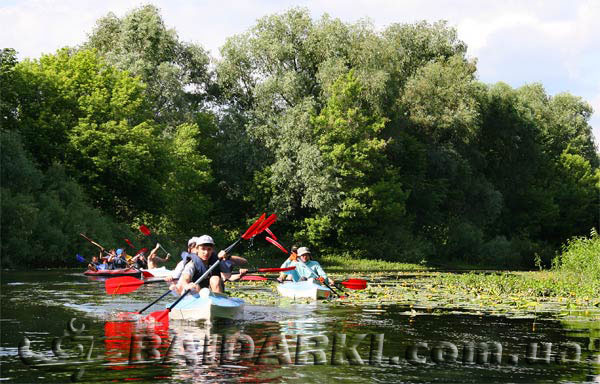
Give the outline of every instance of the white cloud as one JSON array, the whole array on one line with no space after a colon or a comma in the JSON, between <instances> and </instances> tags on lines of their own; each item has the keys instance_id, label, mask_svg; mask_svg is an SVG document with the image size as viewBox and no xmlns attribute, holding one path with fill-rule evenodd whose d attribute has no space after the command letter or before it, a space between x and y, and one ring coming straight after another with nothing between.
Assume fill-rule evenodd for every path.
<instances>
[{"instance_id":1,"label":"white cloud","mask_svg":"<svg viewBox=\"0 0 600 384\"><path fill-rule=\"evenodd\" d=\"M218 49L228 37L245 31L260 17L298 6L309 8L314 18L326 13L349 22L369 18L379 29L396 22L434 21L444 19L457 28L460 38L468 44L470 56L477 57L480 80L487 82L505 81L515 87L533 81L541 81L550 93L568 91L589 101L597 111L592 119L596 137L600 143L600 106L597 99L600 92L600 30L596 23L600 18L600 0L551 1L529 1L513 0L498 2L474 0L438 0L434 1L406 0L360 0L350 3L340 0L321 1L315 0L286 1L254 0L245 1L231 0L213 1L157 0L151 2L160 8L167 25L176 29L183 40L195 42L210 50L212 55L218 55ZM42 52L50 53L63 46L81 44L93 29L96 20L111 11L121 17L129 10L146 2L139 0L75 1L23 0L0 3L0 25L4 26L0 39L0 47L13 47L20 52L19 57L38 57Z\"/></svg>"}]
</instances>

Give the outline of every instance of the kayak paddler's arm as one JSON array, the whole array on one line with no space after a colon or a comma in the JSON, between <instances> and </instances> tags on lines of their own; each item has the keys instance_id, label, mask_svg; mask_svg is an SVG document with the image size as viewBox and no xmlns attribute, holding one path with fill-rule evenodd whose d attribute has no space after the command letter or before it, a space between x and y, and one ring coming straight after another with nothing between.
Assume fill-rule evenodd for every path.
<instances>
[{"instance_id":1,"label":"kayak paddler's arm","mask_svg":"<svg viewBox=\"0 0 600 384\"><path fill-rule=\"evenodd\" d=\"M221 275L224 281L236 281L241 279L248 271L247 269L241 269L240 268L239 273L234 274L221 272Z\"/></svg>"},{"instance_id":2,"label":"kayak paddler's arm","mask_svg":"<svg viewBox=\"0 0 600 384\"><path fill-rule=\"evenodd\" d=\"M316 263L316 264L314 267L318 276L327 279L328 277L327 275L320 265L321 264Z\"/></svg>"},{"instance_id":3,"label":"kayak paddler's arm","mask_svg":"<svg viewBox=\"0 0 600 384\"><path fill-rule=\"evenodd\" d=\"M231 256L230 260L234 265L238 266L248 264L248 262L245 258L238 256L232 255L234 256Z\"/></svg>"}]
</instances>

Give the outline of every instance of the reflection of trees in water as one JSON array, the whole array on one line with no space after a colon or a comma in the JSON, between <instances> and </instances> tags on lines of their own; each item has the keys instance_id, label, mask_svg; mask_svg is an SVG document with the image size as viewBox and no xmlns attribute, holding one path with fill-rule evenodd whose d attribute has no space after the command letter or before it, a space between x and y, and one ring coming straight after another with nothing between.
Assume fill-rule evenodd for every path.
<instances>
[{"instance_id":1,"label":"reflection of trees in water","mask_svg":"<svg viewBox=\"0 0 600 384\"><path fill-rule=\"evenodd\" d=\"M217 323L211 326L194 322L171 321L167 330L158 328L153 323L106 322L106 359L116 364L111 369L121 378L125 372L127 377L160 377L173 381L195 382L210 381L253 381L258 382L308 380L313 377L330 378L339 376L361 380L372 374L380 378L396 379L410 367L414 379L421 377L454 377L458 380L473 376L482 379L508 377L505 375L532 375L566 381L589 381L600 380L600 362L594 363L600 356L600 322L598 316L574 317L561 320L562 331L553 320L548 331L537 330L535 337L527 339L538 343L537 361L529 362L520 349L514 350L520 354L518 365L512 366L505 355L497 369L485 372L463 364L450 365L451 370L441 365L411 366L406 363L385 366L373 371L368 368L369 344L368 338L359 345L358 351L367 366L362 370L349 364L331 365L329 360L322 366L314 366L309 355L307 366L295 366L297 336L308 336L306 350L316 347L315 342L310 336L328 335L330 345L337 342L331 337L334 333L347 334L349 341L359 333L385 332L382 328L371 324L374 317L391 319L395 316L389 311L361 313L347 312L344 317L329 313L317 313L312 310L289 316L290 320ZM431 347L436 345L437 336L431 334L431 329L442 317L424 317L418 319L424 323L418 330L405 316L397 321L405 321L408 328L395 335L386 334L384 356L401 355L407 345L422 339L431 342ZM438 335L443 338L449 329L459 330L466 335L476 334L473 324L463 330L466 323L463 317L446 317L446 330ZM153 365L127 364L131 356L141 359L155 360ZM577 356L569 345L577 343L581 346L580 362L567 362ZM289 368L282 368L281 355L286 349L290 354L291 360ZM526 337L527 330L512 329L510 333L511 337ZM567 361L560 364L557 360L564 351ZM489 337L490 330L482 328L480 336ZM551 343L551 352L545 355L545 345ZM501 341L506 332L500 332L497 339ZM327 358L331 356L331 349L326 348ZM490 320L483 318L480 324L485 324ZM525 347L525 343L518 343L517 348ZM510 328L511 320L502 326ZM515 346L507 342L506 347ZM382 362L387 365L387 358Z\"/></svg>"},{"instance_id":2,"label":"reflection of trees in water","mask_svg":"<svg viewBox=\"0 0 600 384\"><path fill-rule=\"evenodd\" d=\"M581 356L580 360L588 367L587 372L585 372L585 380L596 382L600 382L600 313L577 312L571 317L561 319L561 324L567 331L567 336L579 339L587 339L587 343L581 341L582 347Z\"/></svg>"}]
</instances>

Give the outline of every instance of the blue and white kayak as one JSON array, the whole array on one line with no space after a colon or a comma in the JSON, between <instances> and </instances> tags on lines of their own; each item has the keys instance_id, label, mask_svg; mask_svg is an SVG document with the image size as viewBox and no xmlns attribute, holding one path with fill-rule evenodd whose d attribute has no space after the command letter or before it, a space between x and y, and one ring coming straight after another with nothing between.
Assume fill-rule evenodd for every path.
<instances>
[{"instance_id":1,"label":"blue and white kayak","mask_svg":"<svg viewBox=\"0 0 600 384\"><path fill-rule=\"evenodd\" d=\"M217 319L238 319L243 315L244 301L238 298L232 298L226 295L212 292L207 288L202 288L199 293L193 294L189 294L169 312L169 318L172 319L197 321L195 320L204 320L211 323Z\"/></svg>"},{"instance_id":2,"label":"blue and white kayak","mask_svg":"<svg viewBox=\"0 0 600 384\"><path fill-rule=\"evenodd\" d=\"M328 298L331 294L331 290L325 286L317 283L312 279L308 279L310 280L295 282L287 281L278 285L277 288L280 295L284 297L297 298L308 298L314 300Z\"/></svg>"}]
</instances>

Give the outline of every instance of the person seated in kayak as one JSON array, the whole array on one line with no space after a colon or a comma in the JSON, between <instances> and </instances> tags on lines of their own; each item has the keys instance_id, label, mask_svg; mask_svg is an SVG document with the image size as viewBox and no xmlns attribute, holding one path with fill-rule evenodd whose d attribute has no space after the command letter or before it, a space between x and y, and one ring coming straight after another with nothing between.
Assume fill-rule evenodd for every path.
<instances>
[{"instance_id":1,"label":"person seated in kayak","mask_svg":"<svg viewBox=\"0 0 600 384\"><path fill-rule=\"evenodd\" d=\"M195 250L196 246L197 237L193 237L188 240L188 246L187 251L181 251L181 261L177 264L175 269L172 272L170 276L165 277L165 281L168 282L179 279L184 268L187 263L191 258L191 254L193 254Z\"/></svg>"},{"instance_id":2,"label":"person seated in kayak","mask_svg":"<svg viewBox=\"0 0 600 384\"><path fill-rule=\"evenodd\" d=\"M170 257L171 256L168 252L165 259L161 258L157 255L158 248L159 250L160 245L158 242L155 247L150 253L147 260L147 267L148 269L152 269L159 268L158 263L160 262L164 262L168 261Z\"/></svg>"},{"instance_id":3,"label":"person seated in kayak","mask_svg":"<svg viewBox=\"0 0 600 384\"><path fill-rule=\"evenodd\" d=\"M297 254L298 247L295 245L293 245L290 250L290 255L286 261L282 264L280 268L296 267L298 263L297 262L298 255ZM300 277L295 269L290 271L281 272L277 279L281 284L284 280L288 280L299 281Z\"/></svg>"},{"instance_id":4,"label":"person seated in kayak","mask_svg":"<svg viewBox=\"0 0 600 384\"><path fill-rule=\"evenodd\" d=\"M112 256L112 261L114 269L126 269L128 266L126 259L126 253L123 249L119 248L120 249L117 249L114 256ZM109 261L110 263L110 258Z\"/></svg>"},{"instance_id":5,"label":"person seated in kayak","mask_svg":"<svg viewBox=\"0 0 600 384\"><path fill-rule=\"evenodd\" d=\"M297 251L298 256L298 260L296 266L296 270L301 280L306 280L312 278L320 279L321 278L325 279L330 285L334 285L334 281L330 278L328 278L326 274L318 262L311 259L311 254L310 250L306 247L300 247Z\"/></svg>"},{"instance_id":6,"label":"person seated in kayak","mask_svg":"<svg viewBox=\"0 0 600 384\"><path fill-rule=\"evenodd\" d=\"M147 260L145 254L145 249L143 249L135 256L131 259L129 261L129 265L132 266L137 269L146 269L148 266Z\"/></svg>"},{"instance_id":7,"label":"person seated in kayak","mask_svg":"<svg viewBox=\"0 0 600 384\"><path fill-rule=\"evenodd\" d=\"M107 270L111 270L115 269L114 265L114 261L117 256L116 255L116 250L114 249L110 249L107 254L107 255L104 259L104 263L106 264L106 268Z\"/></svg>"},{"instance_id":8,"label":"person seated in kayak","mask_svg":"<svg viewBox=\"0 0 600 384\"><path fill-rule=\"evenodd\" d=\"M97 271L99 268L101 264L99 261L99 256L93 256L91 261L88 265L88 269L92 271Z\"/></svg>"},{"instance_id":9,"label":"person seated in kayak","mask_svg":"<svg viewBox=\"0 0 600 384\"><path fill-rule=\"evenodd\" d=\"M179 280L177 284L170 287L181 295L186 290L191 290L200 291L201 288L210 288L211 291L218 293L223 293L224 289L223 282L227 275L231 276L231 269L226 261L230 260L230 256L224 251L220 251L217 255L214 251L214 240L209 235L204 235L196 238L194 252L189 254L190 262L186 264ZM213 269L208 277L203 280L198 284L194 282L200 277L217 261L219 261L219 265ZM244 275L246 271L241 270L239 275L230 279L232 281L239 279Z\"/></svg>"}]
</instances>

